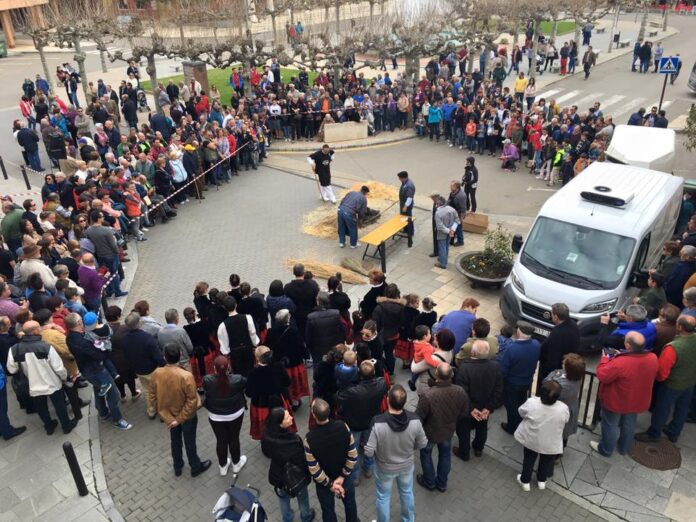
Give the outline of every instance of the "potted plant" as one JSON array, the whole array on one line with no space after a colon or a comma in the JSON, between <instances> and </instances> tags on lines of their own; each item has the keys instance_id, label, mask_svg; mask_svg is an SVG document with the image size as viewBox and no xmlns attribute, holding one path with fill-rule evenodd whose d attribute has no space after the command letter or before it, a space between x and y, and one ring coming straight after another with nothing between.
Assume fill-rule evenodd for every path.
<instances>
[{"instance_id":1,"label":"potted plant","mask_svg":"<svg viewBox=\"0 0 696 522\"><path fill-rule=\"evenodd\" d=\"M512 249L512 235L499 223L496 228L487 232L485 236L484 251L465 252L458 257L455 263L456 268L471 281L471 286L492 287L496 286L500 288L509 274L513 265L514 253Z\"/></svg>"}]
</instances>

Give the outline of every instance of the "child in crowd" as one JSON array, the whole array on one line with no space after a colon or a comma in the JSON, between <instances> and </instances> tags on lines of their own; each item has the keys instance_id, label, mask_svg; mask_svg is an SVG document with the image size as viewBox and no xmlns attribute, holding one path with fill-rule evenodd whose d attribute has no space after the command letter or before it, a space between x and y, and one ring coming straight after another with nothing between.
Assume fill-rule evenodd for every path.
<instances>
[{"instance_id":1,"label":"child in crowd","mask_svg":"<svg viewBox=\"0 0 696 522\"><path fill-rule=\"evenodd\" d=\"M83 322L85 329L85 338L92 342L96 349L106 352L111 352L112 348L112 344L110 338L112 334L109 324L99 325L97 315L93 312L87 312L83 318ZM103 361L104 367L114 380L120 377L113 363L110 354ZM102 397L106 395L112 386L112 382L104 379L100 384L98 395Z\"/></svg>"},{"instance_id":2,"label":"child in crowd","mask_svg":"<svg viewBox=\"0 0 696 522\"><path fill-rule=\"evenodd\" d=\"M425 132L426 124L425 119L422 113L418 113L414 126L417 136L421 138L425 137Z\"/></svg>"},{"instance_id":3,"label":"child in crowd","mask_svg":"<svg viewBox=\"0 0 696 522\"><path fill-rule=\"evenodd\" d=\"M82 303L78 294L77 288L68 287L65 291L65 296L66 300L65 307L71 312L78 313L83 319L88 312Z\"/></svg>"},{"instance_id":4,"label":"child in crowd","mask_svg":"<svg viewBox=\"0 0 696 522\"><path fill-rule=\"evenodd\" d=\"M425 360L428 365L436 369L438 362L433 359L434 347L430 344L431 336L430 328L424 325L418 325L414 330L414 343L413 341L414 355L413 362L418 363ZM413 391L416 391L416 381L420 372L416 373L412 371L408 384L409 388Z\"/></svg>"},{"instance_id":5,"label":"child in crowd","mask_svg":"<svg viewBox=\"0 0 696 522\"><path fill-rule=\"evenodd\" d=\"M345 388L352 384L356 383L358 380L358 376L357 355L355 351L351 350L347 350L343 355L343 361L338 363L335 368L335 375L337 386L340 389Z\"/></svg>"},{"instance_id":6,"label":"child in crowd","mask_svg":"<svg viewBox=\"0 0 696 522\"><path fill-rule=\"evenodd\" d=\"M429 297L425 297L421 302L422 311L419 315L416 320L415 325L426 325L430 330L437 320L437 315L434 308L438 305Z\"/></svg>"},{"instance_id":7,"label":"child in crowd","mask_svg":"<svg viewBox=\"0 0 696 522\"><path fill-rule=\"evenodd\" d=\"M498 341L498 352L496 355L496 359L499 363L502 359L503 354L509 345L513 341L512 337L514 332L512 327L508 324L504 324L500 330L500 334L496 337Z\"/></svg>"}]
</instances>

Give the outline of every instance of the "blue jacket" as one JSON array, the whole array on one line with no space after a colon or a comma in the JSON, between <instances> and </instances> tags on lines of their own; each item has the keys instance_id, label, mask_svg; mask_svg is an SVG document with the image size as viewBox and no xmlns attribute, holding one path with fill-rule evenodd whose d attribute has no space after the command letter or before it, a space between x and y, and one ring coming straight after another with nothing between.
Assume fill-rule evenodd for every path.
<instances>
[{"instance_id":1,"label":"blue jacket","mask_svg":"<svg viewBox=\"0 0 696 522\"><path fill-rule=\"evenodd\" d=\"M455 339L455 344L452 353L454 357L459 351L461 347L471 335L472 325L476 317L468 311L459 310L450 312L438 323L433 326L433 334L443 329L447 329L453 332Z\"/></svg>"},{"instance_id":2,"label":"blue jacket","mask_svg":"<svg viewBox=\"0 0 696 522\"><path fill-rule=\"evenodd\" d=\"M503 375L505 383L518 386L527 386L531 385L534 374L540 354L540 344L537 340L531 339L526 340L515 340L508 345L503 355L500 365Z\"/></svg>"},{"instance_id":3,"label":"blue jacket","mask_svg":"<svg viewBox=\"0 0 696 522\"><path fill-rule=\"evenodd\" d=\"M438 107L434 106L430 106L428 116L428 124L435 123L439 123L442 119L443 115L442 110Z\"/></svg>"},{"instance_id":4,"label":"blue jacket","mask_svg":"<svg viewBox=\"0 0 696 522\"><path fill-rule=\"evenodd\" d=\"M448 122L452 121L452 116L454 112L456 109L456 104L452 103L453 104L444 104L441 109L443 114L444 120Z\"/></svg>"},{"instance_id":5,"label":"blue jacket","mask_svg":"<svg viewBox=\"0 0 696 522\"><path fill-rule=\"evenodd\" d=\"M153 372L157 368L165 365L165 360L155 338L148 333L140 329L125 332L122 339L125 355L136 374L141 375L147 375Z\"/></svg>"},{"instance_id":6,"label":"blue jacket","mask_svg":"<svg viewBox=\"0 0 696 522\"><path fill-rule=\"evenodd\" d=\"M619 322L616 329L611 334L611 336L619 336L623 339L628 332L632 331L636 331L642 334L645 339L645 350L652 350L654 342L656 338L656 326L650 321L646 320L639 322Z\"/></svg>"},{"instance_id":7,"label":"blue jacket","mask_svg":"<svg viewBox=\"0 0 696 522\"><path fill-rule=\"evenodd\" d=\"M2 390L5 388L6 384L6 379L4 371L2 367L2 365L0 365L0 390Z\"/></svg>"}]
</instances>

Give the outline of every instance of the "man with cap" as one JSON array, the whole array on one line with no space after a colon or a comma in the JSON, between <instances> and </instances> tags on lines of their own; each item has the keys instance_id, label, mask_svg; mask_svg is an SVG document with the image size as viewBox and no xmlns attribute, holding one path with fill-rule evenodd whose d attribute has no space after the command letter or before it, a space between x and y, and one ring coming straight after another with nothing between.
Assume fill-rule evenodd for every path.
<instances>
[{"instance_id":1,"label":"man with cap","mask_svg":"<svg viewBox=\"0 0 696 522\"><path fill-rule=\"evenodd\" d=\"M349 236L351 249L358 247L357 240L357 236L358 220L364 217L367 210L367 202L366 195L370 192L369 187L363 185L359 191L351 191L344 197L339 206L337 213L339 244L340 248L345 248L345 237L347 232Z\"/></svg>"},{"instance_id":2,"label":"man with cap","mask_svg":"<svg viewBox=\"0 0 696 522\"><path fill-rule=\"evenodd\" d=\"M507 422L500 423L503 430L510 434L514 433L521 421L518 408L526 401L540 355L540 343L531 337L534 331L533 325L525 321L518 321L516 328L516 339L508 345L501 358L500 365L504 382L503 400L507 413Z\"/></svg>"},{"instance_id":3,"label":"man with cap","mask_svg":"<svg viewBox=\"0 0 696 522\"><path fill-rule=\"evenodd\" d=\"M432 258L438 257L438 251L437 234L435 222L435 214L438 208L437 203L437 199L441 196L438 190L432 190L429 196L433 203L432 210L432 215L431 219L432 223L433 250L433 252L428 256Z\"/></svg>"},{"instance_id":4,"label":"man with cap","mask_svg":"<svg viewBox=\"0 0 696 522\"><path fill-rule=\"evenodd\" d=\"M397 175L401 183L401 186L399 190L400 213L411 218L413 210L416 189L414 183L410 180L406 171L400 171ZM405 230L408 237L408 248L412 247L413 243L414 227L412 219L409 220Z\"/></svg>"},{"instance_id":5,"label":"man with cap","mask_svg":"<svg viewBox=\"0 0 696 522\"><path fill-rule=\"evenodd\" d=\"M312 167L313 172L318 176L320 186L319 188L322 201L329 201L334 204L337 202L331 186L331 176L330 165L333 160L334 154L334 150L330 148L328 144L323 144L320 150L315 151L314 153L307 157L307 161Z\"/></svg>"}]
</instances>

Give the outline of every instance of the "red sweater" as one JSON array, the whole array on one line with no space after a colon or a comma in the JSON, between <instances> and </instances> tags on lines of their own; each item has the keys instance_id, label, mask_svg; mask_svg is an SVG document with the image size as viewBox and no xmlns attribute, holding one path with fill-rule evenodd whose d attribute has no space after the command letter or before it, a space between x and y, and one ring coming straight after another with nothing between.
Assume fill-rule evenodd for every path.
<instances>
[{"instance_id":1,"label":"red sweater","mask_svg":"<svg viewBox=\"0 0 696 522\"><path fill-rule=\"evenodd\" d=\"M621 414L642 413L648 409L651 401L653 383L656 377L658 369L658 360L654 353L650 352L640 353L622 353L612 358L606 356L602 357L596 369L596 373L600 382L599 397L603 407L611 412Z\"/></svg>"}]
</instances>

